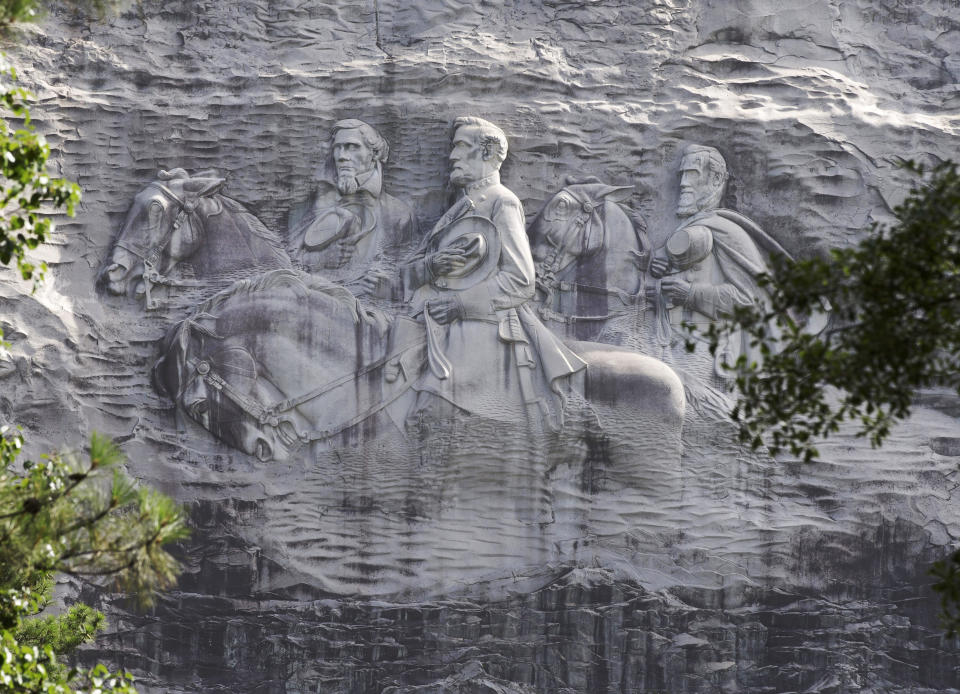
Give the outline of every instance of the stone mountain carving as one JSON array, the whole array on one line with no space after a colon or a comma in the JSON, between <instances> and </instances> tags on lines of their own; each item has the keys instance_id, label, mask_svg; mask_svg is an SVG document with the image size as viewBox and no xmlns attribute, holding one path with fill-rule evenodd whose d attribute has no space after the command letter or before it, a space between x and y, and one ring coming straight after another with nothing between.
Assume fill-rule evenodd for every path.
<instances>
[{"instance_id":1,"label":"stone mountain carving","mask_svg":"<svg viewBox=\"0 0 960 694\"><path fill-rule=\"evenodd\" d=\"M632 186L611 186L592 179L578 183L570 182L548 201L531 224L529 232L533 254L537 269L538 313L553 328L574 339L602 341L630 345L630 335L621 340L612 339L609 330L619 323L631 323L635 338L639 336L645 306L641 269L649 258L649 242L643 229L636 229L629 216L617 202L633 192Z\"/></svg>"},{"instance_id":2,"label":"stone mountain carving","mask_svg":"<svg viewBox=\"0 0 960 694\"><path fill-rule=\"evenodd\" d=\"M415 241L416 223L412 210L404 203L383 190L383 166L388 157L389 144L374 128L360 120L348 119L336 122L332 128L331 159L310 200L290 214L290 238L294 258L306 269L338 282L350 285L355 294L378 290L376 282L360 283L361 278L386 280L395 274L397 261Z\"/></svg>"},{"instance_id":3,"label":"stone mountain carving","mask_svg":"<svg viewBox=\"0 0 960 694\"><path fill-rule=\"evenodd\" d=\"M271 514L284 528L294 516L298 532L272 538L288 570L273 577L277 589L301 580L331 594L381 595L465 585L522 568L548 580L555 565L622 545L621 532L649 511L652 498L678 499L681 487L680 451L685 407L683 386L671 368L650 357L601 343L560 341L534 312L535 271L519 200L499 181L498 170L508 147L502 131L486 120L458 119L451 152L452 180L464 192L393 277L363 276L360 287L385 286L407 297L404 310L384 310L315 272L282 268L239 281L205 301L168 332L152 374L156 389L174 401L178 411L227 445L271 464L299 463L333 479ZM320 499L350 499L358 494L379 510L358 515L347 509L315 514ZM615 494L616 508L592 499ZM300 516L304 496L313 510ZM365 472L361 482L350 472L358 467Z\"/></svg>"},{"instance_id":4,"label":"stone mountain carving","mask_svg":"<svg viewBox=\"0 0 960 694\"><path fill-rule=\"evenodd\" d=\"M769 255L790 255L756 224L742 214L719 207L726 189L728 175L725 160L714 147L690 145L684 151L680 166L680 194L676 215L684 220L661 247L654 252L646 292L654 307L653 316L658 350L653 354L678 367L700 383L723 391L729 388L722 363L733 363L742 354L755 359L754 349L738 334L729 336L712 356L702 343L692 354L685 349L685 341L691 334L682 325L687 324L701 329L739 306L747 307L764 301L765 293L756 282L757 276L769 270Z\"/></svg>"},{"instance_id":5,"label":"stone mountain carving","mask_svg":"<svg viewBox=\"0 0 960 694\"><path fill-rule=\"evenodd\" d=\"M675 376L652 360L582 342L575 351L565 345L540 322L529 303L534 294L534 264L524 230L522 208L516 197L499 182L498 169L506 154L507 140L499 128L481 119L465 118L455 122L451 178L465 193L439 221L412 260L401 267L395 281L401 282L409 300L409 315L392 315L364 306L352 293L330 281L292 271L276 271L240 282L205 302L168 334L154 381L192 419L230 445L265 460L286 458L306 444L329 439L383 413L404 430L423 418L444 419L459 412L505 422L529 421L533 430L561 428L566 400L585 390L589 401L619 409L624 417L646 422L662 436L657 452L676 459L683 405ZM589 365L588 376L577 388L571 379Z\"/></svg>"},{"instance_id":6,"label":"stone mountain carving","mask_svg":"<svg viewBox=\"0 0 960 694\"><path fill-rule=\"evenodd\" d=\"M157 180L149 184L136 195L108 260L100 274L100 282L108 292L117 295L131 294L143 299L146 309L157 307L157 289L180 291L192 289L209 290L260 271L291 266L279 238L239 203L219 193L226 180L209 171L190 176L183 168L159 172Z\"/></svg>"},{"instance_id":7,"label":"stone mountain carving","mask_svg":"<svg viewBox=\"0 0 960 694\"><path fill-rule=\"evenodd\" d=\"M282 272L253 280L260 271L291 267L277 237L240 205L220 193L224 180L207 172L190 177L182 168L163 173L136 197L101 279L109 292L142 295L148 308L156 307L158 290L179 290L201 299L243 276L251 279L206 301L170 333L155 381L194 420L231 445L263 459L283 459L306 444L325 440L383 413L405 432L425 418L446 419L459 412L557 430L562 424L564 406L587 362L548 328L570 339L597 340L653 354L682 370L690 393L720 393L726 388L718 364L750 349L733 338L713 358L685 352L681 323L705 324L741 305L764 300L754 277L767 269L766 254L786 252L748 218L718 207L727 181L725 161L716 149L694 145L683 154L678 215L687 219L656 252L618 202L633 189L591 179L567 185L546 203L525 234L521 202L498 179L508 147L503 131L483 119L463 118L455 123L450 180L464 192L409 257L416 223L410 208L382 190L383 168L390 146L370 125L357 120L339 120L333 127L329 173L307 205L291 214L291 242L297 262L317 280ZM355 299L367 295L392 300L385 313ZM300 353L323 356L323 364L307 368ZM307 316L285 316L299 304L311 306ZM311 315L346 316L320 324Z\"/></svg>"}]
</instances>

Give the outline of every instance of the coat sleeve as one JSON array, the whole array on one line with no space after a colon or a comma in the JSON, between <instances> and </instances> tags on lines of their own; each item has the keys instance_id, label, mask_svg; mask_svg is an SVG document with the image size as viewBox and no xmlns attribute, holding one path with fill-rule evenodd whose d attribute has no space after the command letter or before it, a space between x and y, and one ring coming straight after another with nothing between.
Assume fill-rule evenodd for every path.
<instances>
[{"instance_id":1,"label":"coat sleeve","mask_svg":"<svg viewBox=\"0 0 960 694\"><path fill-rule=\"evenodd\" d=\"M463 317L467 319L493 318L498 311L521 306L535 295L535 269L525 227L522 205L512 193L507 192L494 203L491 220L500 235L501 249L497 270L490 277L474 286L456 293L461 306Z\"/></svg>"},{"instance_id":2,"label":"coat sleeve","mask_svg":"<svg viewBox=\"0 0 960 694\"><path fill-rule=\"evenodd\" d=\"M686 306L703 314L714 320L718 319L723 316L731 315L736 307L751 307L755 302L754 298L748 295L736 286L730 283L714 285L698 283L694 283L685 303Z\"/></svg>"},{"instance_id":3,"label":"coat sleeve","mask_svg":"<svg viewBox=\"0 0 960 694\"><path fill-rule=\"evenodd\" d=\"M740 226L728 220L714 216L705 220L713 238L713 254L726 282L714 284L694 284L685 304L689 307L713 319L732 314L735 308L753 306L763 294L755 278L768 269L756 245Z\"/></svg>"}]
</instances>

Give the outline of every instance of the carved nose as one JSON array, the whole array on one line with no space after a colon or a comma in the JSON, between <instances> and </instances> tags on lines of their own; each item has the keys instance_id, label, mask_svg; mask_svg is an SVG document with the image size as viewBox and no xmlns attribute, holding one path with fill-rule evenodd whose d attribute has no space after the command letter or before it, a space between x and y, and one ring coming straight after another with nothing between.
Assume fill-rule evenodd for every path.
<instances>
[{"instance_id":1,"label":"carved nose","mask_svg":"<svg viewBox=\"0 0 960 694\"><path fill-rule=\"evenodd\" d=\"M259 461L266 462L270 460L273 456L273 450L269 443L264 438L258 438L255 443L254 450L254 454Z\"/></svg>"}]
</instances>

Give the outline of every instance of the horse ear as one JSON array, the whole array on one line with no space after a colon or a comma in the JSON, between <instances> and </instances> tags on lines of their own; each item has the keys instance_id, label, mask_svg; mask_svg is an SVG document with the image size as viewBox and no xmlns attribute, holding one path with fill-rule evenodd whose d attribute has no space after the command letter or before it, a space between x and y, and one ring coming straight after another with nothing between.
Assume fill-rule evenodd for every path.
<instances>
[{"instance_id":1,"label":"horse ear","mask_svg":"<svg viewBox=\"0 0 960 694\"><path fill-rule=\"evenodd\" d=\"M629 198L635 191L634 186L615 186L603 185L598 192L597 198L606 198L614 202L621 202Z\"/></svg>"},{"instance_id":2,"label":"horse ear","mask_svg":"<svg viewBox=\"0 0 960 694\"><path fill-rule=\"evenodd\" d=\"M601 183L600 179L595 176L578 177L571 175L567 175L564 179L565 186L589 184L597 184Z\"/></svg>"},{"instance_id":3,"label":"horse ear","mask_svg":"<svg viewBox=\"0 0 960 694\"><path fill-rule=\"evenodd\" d=\"M184 191L197 197L203 198L219 191L225 183L226 178L195 178L184 181Z\"/></svg>"},{"instance_id":4,"label":"horse ear","mask_svg":"<svg viewBox=\"0 0 960 694\"><path fill-rule=\"evenodd\" d=\"M177 167L168 171L162 169L158 171L158 179L165 181L188 178L189 176L185 169Z\"/></svg>"}]
</instances>

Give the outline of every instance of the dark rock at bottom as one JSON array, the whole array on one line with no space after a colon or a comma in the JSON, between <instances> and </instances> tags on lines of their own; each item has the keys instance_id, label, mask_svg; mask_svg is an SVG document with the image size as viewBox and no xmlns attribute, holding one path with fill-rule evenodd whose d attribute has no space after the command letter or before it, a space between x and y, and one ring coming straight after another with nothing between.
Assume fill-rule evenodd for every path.
<instances>
[{"instance_id":1,"label":"dark rock at bottom","mask_svg":"<svg viewBox=\"0 0 960 694\"><path fill-rule=\"evenodd\" d=\"M138 675L141 692L248 692L252 694L328 694L526 693L764 692L954 692L960 681L960 649L937 628L934 601L924 587L876 588L868 598L830 597L831 591L755 590L737 609L716 609L716 595L687 587L682 598L670 591L654 593L615 579L604 569L571 568L547 586L530 593L489 602L456 600L401 604L370 600L259 601L181 593L166 595L147 617L126 611L122 599L105 605L115 629L80 658L91 663L107 656Z\"/></svg>"}]
</instances>

